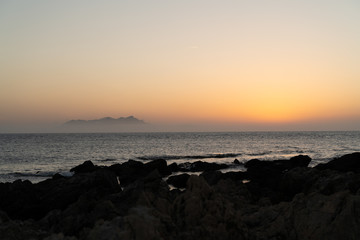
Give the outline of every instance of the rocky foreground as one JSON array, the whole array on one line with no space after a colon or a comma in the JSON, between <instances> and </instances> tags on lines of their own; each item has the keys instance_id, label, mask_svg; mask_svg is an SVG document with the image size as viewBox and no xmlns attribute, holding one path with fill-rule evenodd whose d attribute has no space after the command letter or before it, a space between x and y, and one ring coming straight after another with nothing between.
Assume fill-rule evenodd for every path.
<instances>
[{"instance_id":1,"label":"rocky foreground","mask_svg":"<svg viewBox=\"0 0 360 240\"><path fill-rule=\"evenodd\" d=\"M56 174L52 178L36 184L26 181L17 180L13 183L0 183L0 239L157 239L288 239L360 239L360 153L353 153L333 160L328 163L309 168L310 157L301 155L288 160L268 161L250 160L245 165L247 171L222 173L218 170L228 166L212 163L198 162L180 165L172 164L168 166L164 160L158 160L145 164L135 161L104 167L94 166L89 160L71 170L76 173L71 177L66 177ZM204 171L200 176L191 174L199 171Z\"/></svg>"}]
</instances>

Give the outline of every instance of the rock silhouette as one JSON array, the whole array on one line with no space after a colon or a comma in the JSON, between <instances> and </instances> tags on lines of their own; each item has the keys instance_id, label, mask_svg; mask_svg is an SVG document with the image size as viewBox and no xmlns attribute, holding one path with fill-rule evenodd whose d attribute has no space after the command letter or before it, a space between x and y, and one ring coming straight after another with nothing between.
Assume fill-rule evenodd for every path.
<instances>
[{"instance_id":1,"label":"rock silhouette","mask_svg":"<svg viewBox=\"0 0 360 240\"><path fill-rule=\"evenodd\" d=\"M333 160L313 168L307 167L311 159L307 156L298 156L288 160L268 161L250 160L245 165L247 172L219 172L225 166L199 163L193 165L199 171L204 171L199 175L191 175L194 168L188 168L191 164L168 166L165 160L158 160L146 163L131 161L106 167L86 162L72 169L75 174L69 178L56 174L52 178L36 184L26 181L18 180L12 183L0 183L0 239L175 239L288 239L292 240L309 239L360 239L360 165L360 153L354 153ZM181 189L170 189L168 183Z\"/></svg>"}]
</instances>

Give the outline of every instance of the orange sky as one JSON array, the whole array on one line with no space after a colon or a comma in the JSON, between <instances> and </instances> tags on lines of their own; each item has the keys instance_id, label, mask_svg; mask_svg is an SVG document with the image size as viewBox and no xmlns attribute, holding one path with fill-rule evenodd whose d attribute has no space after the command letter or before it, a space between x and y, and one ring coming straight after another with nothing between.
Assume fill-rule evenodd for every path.
<instances>
[{"instance_id":1,"label":"orange sky","mask_svg":"<svg viewBox=\"0 0 360 240\"><path fill-rule=\"evenodd\" d=\"M0 131L6 131L8 125L44 123L60 123L72 119L92 119L107 116L116 117L133 115L150 123L212 123L235 126L237 130L248 130L247 125L252 125L251 130L263 129L272 125L282 131L285 123L293 130L319 127L326 126L331 130L360 130L360 30L360 4L356 1L300 1L296 3L287 1L141 1L111 1L106 3L94 1L32 1L0 2Z\"/></svg>"}]
</instances>

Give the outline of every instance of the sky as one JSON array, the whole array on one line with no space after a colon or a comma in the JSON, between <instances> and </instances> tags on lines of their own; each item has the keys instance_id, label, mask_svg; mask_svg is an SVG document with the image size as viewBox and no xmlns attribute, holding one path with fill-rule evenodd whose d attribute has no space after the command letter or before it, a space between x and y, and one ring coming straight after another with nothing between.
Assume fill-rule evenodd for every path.
<instances>
[{"instance_id":1,"label":"sky","mask_svg":"<svg viewBox=\"0 0 360 240\"><path fill-rule=\"evenodd\" d=\"M0 132L43 131L72 119L95 119L109 116L114 118L132 116L153 124L205 126L212 130L360 130L360 2L356 0L304 0L300 1L240 0L166 0L110 1L90 0L38 1L19 0L15 1L0 1Z\"/></svg>"}]
</instances>

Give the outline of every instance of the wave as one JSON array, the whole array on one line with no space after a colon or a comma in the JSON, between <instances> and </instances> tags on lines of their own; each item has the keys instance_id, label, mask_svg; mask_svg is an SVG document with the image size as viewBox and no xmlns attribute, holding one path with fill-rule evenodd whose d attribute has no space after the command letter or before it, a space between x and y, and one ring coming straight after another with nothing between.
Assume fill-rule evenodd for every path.
<instances>
[{"instance_id":1,"label":"wave","mask_svg":"<svg viewBox=\"0 0 360 240\"><path fill-rule=\"evenodd\" d=\"M105 159L97 160L99 162L113 162L118 160L116 159L109 158Z\"/></svg>"},{"instance_id":2,"label":"wave","mask_svg":"<svg viewBox=\"0 0 360 240\"><path fill-rule=\"evenodd\" d=\"M179 160L186 159L191 160L202 159L217 158L221 159L222 158L235 158L241 156L247 156L254 157L258 156L275 155L279 155L300 154L304 153L304 151L295 149L296 150L288 150L270 151L243 153L223 153L215 154L193 155L156 155L144 156L136 157L136 159L141 160L147 161L160 160Z\"/></svg>"},{"instance_id":3,"label":"wave","mask_svg":"<svg viewBox=\"0 0 360 240\"><path fill-rule=\"evenodd\" d=\"M51 172L53 171L47 172L43 172L37 171L39 172L28 172L30 173L19 172L9 173L9 175L11 175L15 177L36 177L45 178L49 178L58 173L61 175L68 177L74 174L70 172Z\"/></svg>"},{"instance_id":4,"label":"wave","mask_svg":"<svg viewBox=\"0 0 360 240\"><path fill-rule=\"evenodd\" d=\"M256 156L273 155L280 155L299 154L306 153L302 150L294 150L287 149L283 150L273 151L268 151L253 153L247 153L244 155L251 156Z\"/></svg>"},{"instance_id":5,"label":"wave","mask_svg":"<svg viewBox=\"0 0 360 240\"><path fill-rule=\"evenodd\" d=\"M273 153L273 151L264 151L266 152L252 153L248 153L245 155L250 156L260 156L267 155Z\"/></svg>"},{"instance_id":6,"label":"wave","mask_svg":"<svg viewBox=\"0 0 360 240\"><path fill-rule=\"evenodd\" d=\"M228 158L237 157L242 155L242 153L225 153L223 154L214 154L194 155L167 155L149 156L145 156L137 157L137 159L142 160L148 161L155 160L170 160L189 159L199 159L218 158Z\"/></svg>"},{"instance_id":7,"label":"wave","mask_svg":"<svg viewBox=\"0 0 360 240\"><path fill-rule=\"evenodd\" d=\"M278 151L277 153L286 154L301 153L304 153L304 151L302 150L280 150L282 151Z\"/></svg>"}]
</instances>

